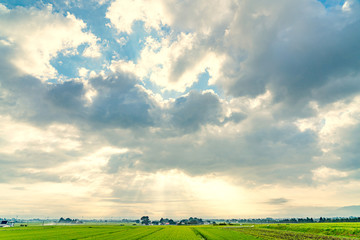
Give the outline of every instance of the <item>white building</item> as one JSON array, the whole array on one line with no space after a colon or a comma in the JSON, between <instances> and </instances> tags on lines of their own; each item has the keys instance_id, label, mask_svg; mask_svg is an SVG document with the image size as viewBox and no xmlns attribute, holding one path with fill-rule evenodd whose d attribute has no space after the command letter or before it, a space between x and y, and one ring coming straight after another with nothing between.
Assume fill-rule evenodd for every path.
<instances>
[{"instance_id":1,"label":"white building","mask_svg":"<svg viewBox=\"0 0 360 240\"><path fill-rule=\"evenodd\" d=\"M14 225L15 223L10 221L4 220L3 219L0 223L0 227L14 227Z\"/></svg>"}]
</instances>

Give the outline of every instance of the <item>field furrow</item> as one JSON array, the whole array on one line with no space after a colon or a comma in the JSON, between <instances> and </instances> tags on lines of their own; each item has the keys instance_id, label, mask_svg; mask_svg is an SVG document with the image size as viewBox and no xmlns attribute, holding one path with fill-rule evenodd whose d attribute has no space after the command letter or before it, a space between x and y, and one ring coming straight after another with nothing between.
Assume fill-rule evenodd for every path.
<instances>
[{"instance_id":1,"label":"field furrow","mask_svg":"<svg viewBox=\"0 0 360 240\"><path fill-rule=\"evenodd\" d=\"M259 239L257 237L243 233L234 231L230 231L226 229L217 227L194 227L193 229L197 232L206 240L220 240L235 239L252 240Z\"/></svg>"},{"instance_id":2,"label":"field furrow","mask_svg":"<svg viewBox=\"0 0 360 240\"><path fill-rule=\"evenodd\" d=\"M269 229L257 228L244 227L240 227L238 228L228 228L229 231L233 231L240 232L258 237L262 239L274 239L293 240L308 239L329 240L333 240L350 239L350 238L331 236L322 235L318 234L304 233L300 232L286 231Z\"/></svg>"}]
</instances>

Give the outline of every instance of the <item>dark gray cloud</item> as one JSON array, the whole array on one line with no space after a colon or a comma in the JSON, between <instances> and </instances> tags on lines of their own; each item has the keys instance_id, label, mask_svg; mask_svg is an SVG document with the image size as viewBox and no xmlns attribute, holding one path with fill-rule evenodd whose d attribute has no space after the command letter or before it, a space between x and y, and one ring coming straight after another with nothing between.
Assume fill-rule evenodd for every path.
<instances>
[{"instance_id":1,"label":"dark gray cloud","mask_svg":"<svg viewBox=\"0 0 360 240\"><path fill-rule=\"evenodd\" d=\"M98 77L90 80L91 84L96 90L98 92L93 102L89 108L90 116L90 120L97 126L130 128L133 127L144 127L154 125L154 120L151 114L152 110L157 107L155 102L150 98L148 94L136 86L137 80L130 75L119 75L115 75L107 78Z\"/></svg>"},{"instance_id":2,"label":"dark gray cloud","mask_svg":"<svg viewBox=\"0 0 360 240\"><path fill-rule=\"evenodd\" d=\"M1 176L0 181L9 183L22 182L40 182L44 181L53 182L58 182L62 181L62 177L56 173L50 173L46 170L55 168L67 162L71 162L76 160L84 154L82 151L74 151L76 150L69 151L59 148L49 152L40 149L39 146L28 146L27 148L10 153L0 153L0 174Z\"/></svg>"},{"instance_id":3,"label":"dark gray cloud","mask_svg":"<svg viewBox=\"0 0 360 240\"><path fill-rule=\"evenodd\" d=\"M311 184L311 170L318 166L313 161L314 157L321 155L316 134L311 131L300 132L295 125L272 122L268 119L258 119L246 119L249 126L239 132L229 132L234 125L229 125L226 134L214 133L210 134L203 131L191 134L172 137L160 134L144 133L141 139L137 138L122 140L117 139L118 144L130 148L140 148L143 153L135 158L140 162L136 167L141 170L151 172L161 170L180 169L191 175L199 175L213 173L228 174L238 179L242 179L243 184L280 182L284 184Z\"/></svg>"},{"instance_id":4,"label":"dark gray cloud","mask_svg":"<svg viewBox=\"0 0 360 240\"><path fill-rule=\"evenodd\" d=\"M337 161L330 164L337 169L348 171L353 171L360 170L360 147L359 149L360 143L360 125L357 125L349 127L339 132L339 136L341 140L340 142L336 142L336 144L332 146L332 150L340 157L341 161ZM355 172L353 177L360 178L360 174Z\"/></svg>"},{"instance_id":5,"label":"dark gray cloud","mask_svg":"<svg viewBox=\"0 0 360 240\"><path fill-rule=\"evenodd\" d=\"M247 116L247 115L241 112L232 112L230 116L225 118L224 121L224 123L231 122L238 123L245 119Z\"/></svg>"},{"instance_id":6,"label":"dark gray cloud","mask_svg":"<svg viewBox=\"0 0 360 240\"><path fill-rule=\"evenodd\" d=\"M152 97L138 85L139 81L130 74L118 73L105 77L100 76L89 79L89 84L96 92L96 96L92 98L92 103L87 103L85 98L86 90L83 83L75 80L50 85L43 83L38 79L27 75L20 77L7 72L8 67L17 72L8 62L3 62L4 75L2 77L1 86L4 92L0 98L2 111L10 114L17 119L28 121L38 125L46 125L56 122L76 124L81 127L88 126L96 128L144 128L152 126L163 126L168 125L167 120L162 118L163 115L169 115L171 119L169 124L186 132L197 131L203 124L219 124L219 119L222 115L222 107L218 96L209 92L202 94L194 91L183 97L176 99L169 109L162 109ZM239 117L234 116L234 120L239 121Z\"/></svg>"},{"instance_id":7,"label":"dark gray cloud","mask_svg":"<svg viewBox=\"0 0 360 240\"><path fill-rule=\"evenodd\" d=\"M81 111L83 107L85 104L85 99L83 98L85 93L84 87L82 83L78 82L70 81L68 81L61 84L57 84L50 88L50 89L47 93L47 97L54 106L60 108L67 109L71 111Z\"/></svg>"},{"instance_id":8,"label":"dark gray cloud","mask_svg":"<svg viewBox=\"0 0 360 240\"><path fill-rule=\"evenodd\" d=\"M281 205L285 204L289 202L289 200L285 198L274 198L272 199L271 199L264 203L267 203L265 204L276 205Z\"/></svg>"},{"instance_id":9,"label":"dark gray cloud","mask_svg":"<svg viewBox=\"0 0 360 240\"><path fill-rule=\"evenodd\" d=\"M18 71L6 62L1 64L5 74L1 76L1 86L3 93L0 99L2 112L10 115L19 120L31 121L34 124L39 125L50 124L55 122L66 123L76 123L78 126L91 125L102 128L105 127L120 127L129 128L139 126L148 126L152 124L152 120L149 112L154 106L153 102L146 93L136 86L137 82L132 78L127 75L118 74L104 79L100 77L89 80L98 93L90 107L86 105L84 84L80 82L72 81L50 85L43 83L38 79L27 75L19 77L12 73L7 72L8 68L13 70L14 73Z\"/></svg>"},{"instance_id":10,"label":"dark gray cloud","mask_svg":"<svg viewBox=\"0 0 360 240\"><path fill-rule=\"evenodd\" d=\"M3 55L0 58L0 69L1 73L0 80L0 112L4 115L9 115L21 121L30 121L36 124L44 124L55 119L54 115L54 111L45 99L45 97L48 91L48 86L44 84L38 79L28 75L25 75L17 70L8 60L14 52L8 47L0 47L0 53Z\"/></svg>"},{"instance_id":11,"label":"dark gray cloud","mask_svg":"<svg viewBox=\"0 0 360 240\"><path fill-rule=\"evenodd\" d=\"M74 160L79 157L79 153L75 152L60 150L56 150L50 153L37 148L33 149L29 149L19 150L13 153L5 154L0 154L0 157L2 161L1 163L7 165L13 165L14 168L30 168L45 169L51 167L57 166L64 162Z\"/></svg>"},{"instance_id":12,"label":"dark gray cloud","mask_svg":"<svg viewBox=\"0 0 360 240\"><path fill-rule=\"evenodd\" d=\"M47 182L61 182L61 179L58 175L54 174L50 174L45 172L41 172L31 173L22 171L18 169L11 169L7 168L5 169L0 171L1 175L0 179L0 183L8 183L12 184L21 183L26 183Z\"/></svg>"},{"instance_id":13,"label":"dark gray cloud","mask_svg":"<svg viewBox=\"0 0 360 240\"><path fill-rule=\"evenodd\" d=\"M305 117L315 113L306 109L309 101L317 101L322 104L330 103L340 99L346 98L359 92L358 76L360 63L358 43L360 39L360 33L356 30L360 27L359 3L354 2L352 11L347 12L337 8L326 9L318 1L301 1L289 2L281 0L280 1L264 2L242 1L239 5L238 11L225 40L229 50L228 59L223 69L227 80L223 85L227 92L235 96L249 96L253 97L262 94L268 89L274 94L274 101L282 106L279 110L282 115Z\"/></svg>"},{"instance_id":14,"label":"dark gray cloud","mask_svg":"<svg viewBox=\"0 0 360 240\"><path fill-rule=\"evenodd\" d=\"M136 167L134 165L136 161L141 155L138 153L131 152L127 152L127 153L116 155L112 155L108 161L108 164L106 165L106 169L108 173L113 174L117 173L120 169L127 169Z\"/></svg>"},{"instance_id":15,"label":"dark gray cloud","mask_svg":"<svg viewBox=\"0 0 360 240\"><path fill-rule=\"evenodd\" d=\"M169 110L170 118L170 122L177 128L184 129L185 132L192 132L198 130L202 125L209 124L215 124L215 125L220 123L220 117L222 117L222 107L218 96L210 92L200 93L195 91L191 91L187 96L181 97L176 99L174 103Z\"/></svg>"},{"instance_id":16,"label":"dark gray cloud","mask_svg":"<svg viewBox=\"0 0 360 240\"><path fill-rule=\"evenodd\" d=\"M351 98L355 93L359 92L360 85L359 82L360 76L358 73L354 72L344 77L329 80L326 84L319 88L315 89L312 90L312 95L316 97L317 101L322 104L327 104L325 103L333 102L337 100L349 97Z\"/></svg>"}]
</instances>

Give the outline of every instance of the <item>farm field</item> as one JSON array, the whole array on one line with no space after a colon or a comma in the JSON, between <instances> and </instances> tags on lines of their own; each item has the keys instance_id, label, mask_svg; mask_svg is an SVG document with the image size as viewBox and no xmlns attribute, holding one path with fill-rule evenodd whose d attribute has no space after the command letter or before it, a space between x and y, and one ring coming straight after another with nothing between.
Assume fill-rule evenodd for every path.
<instances>
[{"instance_id":1,"label":"farm field","mask_svg":"<svg viewBox=\"0 0 360 240\"><path fill-rule=\"evenodd\" d=\"M89 240L94 239L108 240L115 239L133 240L138 239L150 240L154 239L183 240L203 239L212 240L237 239L251 240L258 239L326 239L330 240L343 239L360 239L360 223L309 223L305 224L268 224L248 225L214 226L141 226L103 225L87 225L45 226L14 227L12 228L0 228L0 240L45 240L54 239L58 240L77 239Z\"/></svg>"}]
</instances>

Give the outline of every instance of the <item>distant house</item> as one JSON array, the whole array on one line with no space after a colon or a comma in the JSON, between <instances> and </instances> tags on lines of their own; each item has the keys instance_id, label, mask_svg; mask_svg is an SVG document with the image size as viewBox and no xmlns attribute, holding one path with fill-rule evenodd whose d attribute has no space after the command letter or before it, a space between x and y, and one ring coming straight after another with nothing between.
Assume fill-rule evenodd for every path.
<instances>
[{"instance_id":1,"label":"distant house","mask_svg":"<svg viewBox=\"0 0 360 240\"><path fill-rule=\"evenodd\" d=\"M0 224L0 227L14 227L14 225L15 223L10 221L4 220L2 220Z\"/></svg>"},{"instance_id":2,"label":"distant house","mask_svg":"<svg viewBox=\"0 0 360 240\"><path fill-rule=\"evenodd\" d=\"M63 219L65 218L61 217L58 222L60 223L71 224L82 224L83 222L78 219L73 219L69 218Z\"/></svg>"}]
</instances>

